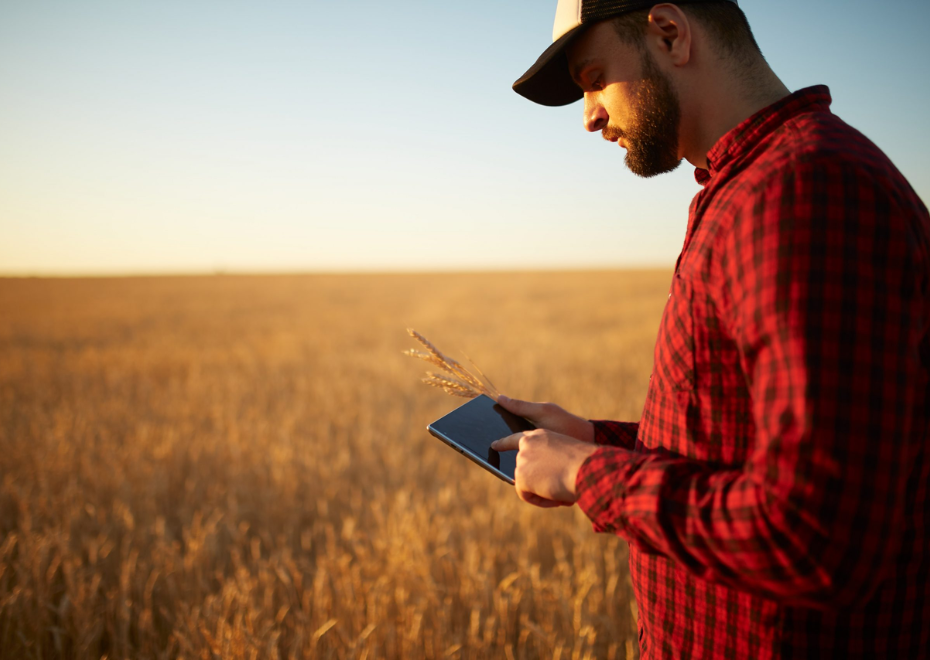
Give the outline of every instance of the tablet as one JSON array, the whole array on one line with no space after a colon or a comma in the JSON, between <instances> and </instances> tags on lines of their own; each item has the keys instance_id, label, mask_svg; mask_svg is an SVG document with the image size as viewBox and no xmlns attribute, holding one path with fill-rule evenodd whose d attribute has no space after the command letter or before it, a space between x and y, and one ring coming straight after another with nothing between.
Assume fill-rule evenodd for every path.
<instances>
[{"instance_id":1,"label":"tablet","mask_svg":"<svg viewBox=\"0 0 930 660\"><path fill-rule=\"evenodd\" d=\"M431 434L496 476L513 485L517 451L498 452L490 448L491 443L515 433L535 429L535 426L525 419L511 413L484 395L480 395L426 427Z\"/></svg>"}]
</instances>

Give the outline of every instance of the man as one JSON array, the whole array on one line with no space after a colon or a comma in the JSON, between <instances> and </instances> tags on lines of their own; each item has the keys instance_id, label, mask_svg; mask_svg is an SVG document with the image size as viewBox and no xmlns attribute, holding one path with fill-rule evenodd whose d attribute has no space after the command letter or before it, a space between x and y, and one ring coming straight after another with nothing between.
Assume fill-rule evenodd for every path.
<instances>
[{"instance_id":1,"label":"man","mask_svg":"<svg viewBox=\"0 0 930 660\"><path fill-rule=\"evenodd\" d=\"M832 114L826 86L790 93L767 65L735 0L655 4L634 0L559 0L553 44L513 87L538 104L563 105L584 98L584 126L625 148L628 167L644 177L670 171L684 158L694 165L701 189L691 205L688 229L659 331L645 408L639 423L588 421L554 406L503 399L503 406L534 421L539 429L500 440L496 449L517 450L516 489L522 499L540 506L579 505L599 531L626 537L639 614L642 657L930 658L930 304L930 215L901 174L876 146Z\"/></svg>"}]
</instances>

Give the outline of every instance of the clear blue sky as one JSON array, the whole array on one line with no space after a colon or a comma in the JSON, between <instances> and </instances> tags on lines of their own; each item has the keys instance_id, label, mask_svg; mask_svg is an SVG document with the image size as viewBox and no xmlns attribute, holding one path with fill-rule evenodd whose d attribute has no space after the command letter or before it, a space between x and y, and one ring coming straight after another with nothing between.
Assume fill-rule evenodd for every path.
<instances>
[{"instance_id":1,"label":"clear blue sky","mask_svg":"<svg viewBox=\"0 0 930 660\"><path fill-rule=\"evenodd\" d=\"M601 267L673 264L682 244L689 201L698 188L687 163L671 174L644 182L625 170L622 150L582 131L580 103L560 109L537 107L511 92L510 85L550 42L556 0L288 2L0 0L0 274L51 274L380 269ZM741 1L768 61L792 90L823 82L832 88L835 112L875 141L895 162L925 202L930 201L930 83L929 1Z\"/></svg>"}]
</instances>

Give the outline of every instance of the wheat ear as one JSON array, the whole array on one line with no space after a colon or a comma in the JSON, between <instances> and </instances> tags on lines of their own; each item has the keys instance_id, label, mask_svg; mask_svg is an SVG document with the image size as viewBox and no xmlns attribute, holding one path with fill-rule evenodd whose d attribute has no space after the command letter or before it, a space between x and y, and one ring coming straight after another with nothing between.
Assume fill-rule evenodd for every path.
<instances>
[{"instance_id":1,"label":"wheat ear","mask_svg":"<svg viewBox=\"0 0 930 660\"><path fill-rule=\"evenodd\" d=\"M419 333L409 328L408 332L418 341L442 364L442 368L448 372L453 374L474 387L484 389L483 384L454 359L447 356L438 350L432 343Z\"/></svg>"},{"instance_id":2,"label":"wheat ear","mask_svg":"<svg viewBox=\"0 0 930 660\"><path fill-rule=\"evenodd\" d=\"M442 389L452 395L472 398L481 394L485 394L496 401L500 394L493 385L489 387L479 378L470 372L458 362L444 354L422 335L412 329L408 329L408 333L426 348L425 352L412 349L403 352L403 354L423 360L437 367L450 374L453 378L438 375L427 371L427 377L423 378L423 382ZM486 380L490 385L490 381L485 375L481 374ZM472 363L480 374L480 369Z\"/></svg>"},{"instance_id":3,"label":"wheat ear","mask_svg":"<svg viewBox=\"0 0 930 660\"><path fill-rule=\"evenodd\" d=\"M423 360L443 370L455 375L447 365L441 360L436 357L431 353L414 349L409 349L402 352L405 355Z\"/></svg>"},{"instance_id":4,"label":"wheat ear","mask_svg":"<svg viewBox=\"0 0 930 660\"><path fill-rule=\"evenodd\" d=\"M443 389L446 393L461 397L474 398L477 394L474 389L462 382L455 379L444 377L428 371L426 376L420 380L425 383L438 388Z\"/></svg>"}]
</instances>

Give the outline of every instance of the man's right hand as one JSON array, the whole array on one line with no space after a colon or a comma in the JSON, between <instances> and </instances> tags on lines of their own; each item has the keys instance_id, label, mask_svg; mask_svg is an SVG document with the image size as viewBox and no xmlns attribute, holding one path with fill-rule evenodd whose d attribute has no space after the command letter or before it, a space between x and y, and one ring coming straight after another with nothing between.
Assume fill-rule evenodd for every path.
<instances>
[{"instance_id":1,"label":"man's right hand","mask_svg":"<svg viewBox=\"0 0 930 660\"><path fill-rule=\"evenodd\" d=\"M501 395L498 400L499 404L510 412L525 418L538 427L571 437L584 442L594 443L594 428L591 422L568 412L556 404L529 402L512 399Z\"/></svg>"}]
</instances>

